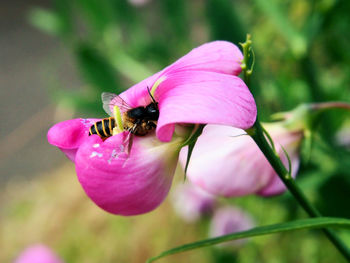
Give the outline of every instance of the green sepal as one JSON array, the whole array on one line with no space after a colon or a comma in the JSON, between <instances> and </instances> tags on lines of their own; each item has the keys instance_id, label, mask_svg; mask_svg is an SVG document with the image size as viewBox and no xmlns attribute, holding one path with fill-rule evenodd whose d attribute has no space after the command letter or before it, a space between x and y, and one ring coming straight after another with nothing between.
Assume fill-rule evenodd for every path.
<instances>
[{"instance_id":1,"label":"green sepal","mask_svg":"<svg viewBox=\"0 0 350 263\"><path fill-rule=\"evenodd\" d=\"M196 125L192 133L187 140L183 143L182 147L187 146L188 146L188 149L186 162L184 172L184 180L186 180L186 176L188 167L192 153L199 136L201 135L205 125Z\"/></svg>"}]
</instances>

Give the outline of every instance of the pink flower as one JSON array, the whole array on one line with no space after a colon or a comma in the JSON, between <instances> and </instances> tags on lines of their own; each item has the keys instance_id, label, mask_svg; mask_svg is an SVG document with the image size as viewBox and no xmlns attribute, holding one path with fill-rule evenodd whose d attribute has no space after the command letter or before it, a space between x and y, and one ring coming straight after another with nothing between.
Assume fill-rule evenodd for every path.
<instances>
[{"instance_id":1,"label":"pink flower","mask_svg":"<svg viewBox=\"0 0 350 263\"><path fill-rule=\"evenodd\" d=\"M240 209L230 206L225 206L227 207L222 207L215 211L215 213L212 219L210 224L209 235L211 237L216 237L233 233L243 231L250 229L256 225L251 217L251 216L246 213ZM225 243L225 245L229 245L228 244L236 246L242 244L242 240L238 240L234 241L230 241L229 243Z\"/></svg>"},{"instance_id":2,"label":"pink flower","mask_svg":"<svg viewBox=\"0 0 350 263\"><path fill-rule=\"evenodd\" d=\"M63 263L63 261L56 256L47 246L40 244L36 244L38 245L33 245L25 249L18 257L14 262L17 263Z\"/></svg>"},{"instance_id":3,"label":"pink flower","mask_svg":"<svg viewBox=\"0 0 350 263\"><path fill-rule=\"evenodd\" d=\"M180 217L185 221L191 223L199 220L203 216L211 214L214 208L215 200L214 196L209 194L205 191L198 187L192 184L188 183L179 184L174 191L172 201L175 210Z\"/></svg>"},{"instance_id":4,"label":"pink flower","mask_svg":"<svg viewBox=\"0 0 350 263\"><path fill-rule=\"evenodd\" d=\"M254 221L251 216L240 209L235 207L229 206L225 206L227 207L222 207L215 211L215 213L211 221L209 231L209 237L216 237L235 233L247 230L253 228L255 225ZM242 244L245 240L236 240L234 241L230 241L229 243L225 243L225 245L231 245L236 246Z\"/></svg>"},{"instance_id":5,"label":"pink flower","mask_svg":"<svg viewBox=\"0 0 350 263\"><path fill-rule=\"evenodd\" d=\"M187 172L187 175L190 181L212 194L226 197L241 196L250 194L271 195L282 193L285 189L283 184L260 150L249 136L243 130L231 127L214 125L207 125L198 140L194 148ZM293 177L296 176L299 165L299 148L303 134L303 130L290 130L278 123L264 125L267 130L275 141L275 149L288 169L288 160L282 148L283 146L288 153L291 160ZM183 166L185 162L185 153L183 153L181 158Z\"/></svg>"},{"instance_id":6,"label":"pink flower","mask_svg":"<svg viewBox=\"0 0 350 263\"><path fill-rule=\"evenodd\" d=\"M138 7L138 6L142 6L147 4L151 1L149 0L128 0L128 1L130 4Z\"/></svg>"},{"instance_id":7,"label":"pink flower","mask_svg":"<svg viewBox=\"0 0 350 263\"><path fill-rule=\"evenodd\" d=\"M337 143L341 146L345 147L346 148L350 148L350 125L348 124L341 127L341 128L336 134L336 138L335 138Z\"/></svg>"},{"instance_id":8,"label":"pink flower","mask_svg":"<svg viewBox=\"0 0 350 263\"><path fill-rule=\"evenodd\" d=\"M231 43L223 41L215 41L198 47L163 70L135 85L119 95L132 107L145 106L152 102L147 87L154 91L154 96L159 108L159 117L156 130L143 137L135 136L129 157L123 150L121 146L127 131L110 137L103 141L98 135L88 136L88 129L97 119L78 119L66 121L55 125L48 131L48 139L50 143L60 148L71 160L75 162L78 178L88 196L100 207L111 213L125 215L134 215L150 211L158 206L165 198L169 190L180 150L190 131L191 125L180 126L176 124L203 124L208 123L230 125L244 129L248 128L253 125L256 117L256 105L250 92L242 80L234 75L239 74L242 55L238 48ZM113 104L109 110L113 111Z\"/></svg>"}]
</instances>

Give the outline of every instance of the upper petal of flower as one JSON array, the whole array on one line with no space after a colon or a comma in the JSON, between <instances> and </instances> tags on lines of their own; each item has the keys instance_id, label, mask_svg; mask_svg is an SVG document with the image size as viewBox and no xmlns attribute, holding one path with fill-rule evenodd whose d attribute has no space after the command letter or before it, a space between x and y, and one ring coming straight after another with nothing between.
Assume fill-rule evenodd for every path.
<instances>
[{"instance_id":1,"label":"upper petal of flower","mask_svg":"<svg viewBox=\"0 0 350 263\"><path fill-rule=\"evenodd\" d=\"M126 132L111 137L104 141L97 136L91 136L83 142L77 153L76 160L76 169L79 180L88 196L99 206L110 213L124 215L134 215L149 212L158 206L165 198L170 188L178 157L180 146L182 141L178 138L169 143L162 143L153 136L139 137L135 136L133 142L131 152L128 157L120 147L123 143Z\"/></svg>"},{"instance_id":2,"label":"upper petal of flower","mask_svg":"<svg viewBox=\"0 0 350 263\"><path fill-rule=\"evenodd\" d=\"M242 80L234 76L240 73L241 69L241 61L243 57L238 47L229 42L223 41L215 41L203 45L194 49L186 55L174 63L163 70L135 85L119 95L132 107L145 106L151 102L151 98L148 93L147 87L151 89L155 83L159 84L155 93L155 99L159 103L160 115L157 127L157 137L162 141L170 141L174 130L174 123L200 123L221 124L228 125L244 129L251 127L256 118L256 107L254 99L249 90ZM113 111L113 101L111 104L111 111Z\"/></svg>"},{"instance_id":3,"label":"upper petal of flower","mask_svg":"<svg viewBox=\"0 0 350 263\"><path fill-rule=\"evenodd\" d=\"M151 100L147 91L147 87L151 88L157 80L162 77L166 77L178 71L192 71L190 70L201 71L214 72L232 75L238 75L241 71L241 63L243 56L241 52L237 46L227 41L214 41L202 45L194 49L184 56L166 68L150 77L131 87L120 95L130 106L135 107L149 104Z\"/></svg>"},{"instance_id":4,"label":"upper petal of flower","mask_svg":"<svg viewBox=\"0 0 350 263\"><path fill-rule=\"evenodd\" d=\"M74 161L76 152L79 147L82 143L88 136L89 132L89 128L96 122L100 119L84 119L78 118L80 119L74 119L65 121L58 123L49 129L47 136L49 143L60 148L66 155L70 160Z\"/></svg>"},{"instance_id":5,"label":"upper petal of flower","mask_svg":"<svg viewBox=\"0 0 350 263\"><path fill-rule=\"evenodd\" d=\"M172 135L175 123L221 124L244 129L251 127L254 123L256 118L256 107L254 99L248 88L242 80L235 76L212 72L196 71L181 71L170 75L160 84L156 91L156 96L159 101L159 105L160 113L157 126L157 137L162 141L167 141L171 140Z\"/></svg>"},{"instance_id":6,"label":"upper petal of flower","mask_svg":"<svg viewBox=\"0 0 350 263\"><path fill-rule=\"evenodd\" d=\"M202 45L194 49L171 65L164 70L164 74L166 74L178 71L197 70L214 72L227 74L234 75L238 75L241 71L241 63L243 59L243 55L237 46L229 42L225 41L214 41Z\"/></svg>"}]
</instances>

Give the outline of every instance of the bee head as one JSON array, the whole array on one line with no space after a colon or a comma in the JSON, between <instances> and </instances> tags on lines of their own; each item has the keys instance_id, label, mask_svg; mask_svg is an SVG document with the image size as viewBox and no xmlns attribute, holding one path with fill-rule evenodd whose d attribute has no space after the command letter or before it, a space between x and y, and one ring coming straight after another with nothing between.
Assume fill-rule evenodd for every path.
<instances>
[{"instance_id":1,"label":"bee head","mask_svg":"<svg viewBox=\"0 0 350 263\"><path fill-rule=\"evenodd\" d=\"M158 102L157 104L157 102L154 102L150 103L150 104L146 106L146 110L148 118L151 120L156 120L154 121L158 120L159 116Z\"/></svg>"}]
</instances>

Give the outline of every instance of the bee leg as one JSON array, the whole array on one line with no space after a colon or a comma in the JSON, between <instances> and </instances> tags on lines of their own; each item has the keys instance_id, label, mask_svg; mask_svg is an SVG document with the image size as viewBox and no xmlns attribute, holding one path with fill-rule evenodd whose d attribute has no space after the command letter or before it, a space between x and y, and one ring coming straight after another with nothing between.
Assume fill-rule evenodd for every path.
<instances>
[{"instance_id":1,"label":"bee leg","mask_svg":"<svg viewBox=\"0 0 350 263\"><path fill-rule=\"evenodd\" d=\"M156 128L156 124L155 123L151 121L147 121L146 129L148 130L152 130Z\"/></svg>"},{"instance_id":2,"label":"bee leg","mask_svg":"<svg viewBox=\"0 0 350 263\"><path fill-rule=\"evenodd\" d=\"M133 142L133 138L136 131L137 127L138 124L134 124L132 128L129 131L128 138L128 142L127 140L128 145L126 149L127 151L125 152L129 155L130 154Z\"/></svg>"},{"instance_id":3,"label":"bee leg","mask_svg":"<svg viewBox=\"0 0 350 263\"><path fill-rule=\"evenodd\" d=\"M113 159L118 159L120 154L124 152L129 156L131 151L133 140L134 133L137 127L137 124L135 124L130 128L127 130L129 131L126 135L124 139L123 137L123 142L119 145L119 149L113 149L110 159L109 158L108 162L110 165ZM128 158L126 158L122 166L123 168L126 164L126 160L127 162Z\"/></svg>"}]
</instances>

